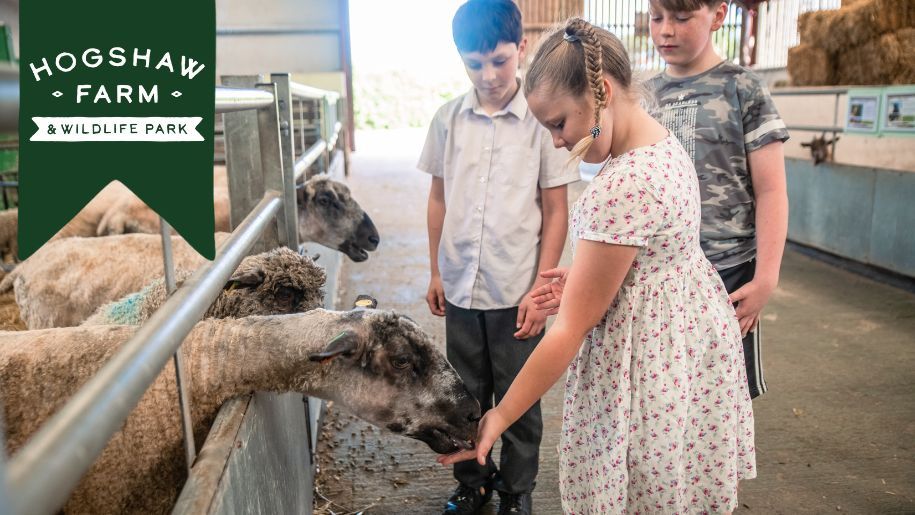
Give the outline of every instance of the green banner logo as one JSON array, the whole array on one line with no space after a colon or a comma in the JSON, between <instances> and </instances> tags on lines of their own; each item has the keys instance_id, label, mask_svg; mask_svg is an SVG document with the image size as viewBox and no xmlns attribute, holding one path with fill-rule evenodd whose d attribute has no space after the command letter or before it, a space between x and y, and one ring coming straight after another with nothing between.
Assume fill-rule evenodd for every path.
<instances>
[{"instance_id":1,"label":"green banner logo","mask_svg":"<svg viewBox=\"0 0 915 515\"><path fill-rule=\"evenodd\" d=\"M215 88L215 2L162 0L146 5L103 0L76 2L34 0L20 3L20 173L19 238L20 258L26 258L46 242L110 182L118 179L175 228L200 254L209 259L214 258L213 143Z\"/></svg>"}]
</instances>

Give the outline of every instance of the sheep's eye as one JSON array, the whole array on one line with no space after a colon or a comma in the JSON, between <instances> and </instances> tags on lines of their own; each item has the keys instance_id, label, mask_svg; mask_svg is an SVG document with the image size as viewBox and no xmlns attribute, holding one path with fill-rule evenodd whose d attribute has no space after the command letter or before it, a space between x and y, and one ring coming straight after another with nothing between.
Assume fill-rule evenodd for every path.
<instances>
[{"instance_id":1,"label":"sheep's eye","mask_svg":"<svg viewBox=\"0 0 915 515\"><path fill-rule=\"evenodd\" d=\"M278 289L275 295L276 298L281 301L291 301L294 296L294 292L291 288L282 287Z\"/></svg>"},{"instance_id":2,"label":"sheep's eye","mask_svg":"<svg viewBox=\"0 0 915 515\"><path fill-rule=\"evenodd\" d=\"M331 202L331 199L326 195L320 195L317 199L319 205L327 207Z\"/></svg>"},{"instance_id":3,"label":"sheep's eye","mask_svg":"<svg viewBox=\"0 0 915 515\"><path fill-rule=\"evenodd\" d=\"M402 357L398 357L392 358L391 362L394 367L399 370L403 370L408 368L411 366L411 362L409 358L400 356Z\"/></svg>"}]
</instances>

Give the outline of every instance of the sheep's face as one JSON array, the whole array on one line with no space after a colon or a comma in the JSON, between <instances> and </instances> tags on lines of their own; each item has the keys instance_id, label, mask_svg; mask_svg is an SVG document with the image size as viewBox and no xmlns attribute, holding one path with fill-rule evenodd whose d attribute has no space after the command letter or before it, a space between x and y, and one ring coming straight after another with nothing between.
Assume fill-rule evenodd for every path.
<instances>
[{"instance_id":1,"label":"sheep's face","mask_svg":"<svg viewBox=\"0 0 915 515\"><path fill-rule=\"evenodd\" d=\"M357 202L351 197L349 189L343 184L322 176L316 176L303 184L297 191L297 198L299 214L299 237L301 241L312 241L342 252L354 261L360 262L368 259L368 252L376 249L380 241L379 234L372 221Z\"/></svg>"},{"instance_id":2,"label":"sheep's face","mask_svg":"<svg viewBox=\"0 0 915 515\"><path fill-rule=\"evenodd\" d=\"M346 329L322 352L310 356L311 361L321 361L325 366L336 367L340 371L329 371L332 377L341 378L347 383L335 398L348 409L365 420L396 433L423 441L436 453L450 453L463 448L471 448L480 415L480 405L469 392L456 372L422 329L409 318L379 311L367 310L348 313L346 317L357 324L357 329Z\"/></svg>"},{"instance_id":3,"label":"sheep's face","mask_svg":"<svg viewBox=\"0 0 915 515\"><path fill-rule=\"evenodd\" d=\"M227 283L222 294L211 308L213 312L207 315L219 318L258 315L285 314L303 312L320 307L323 303L323 293L322 288L325 282L325 272L309 258L284 247L245 258Z\"/></svg>"}]
</instances>

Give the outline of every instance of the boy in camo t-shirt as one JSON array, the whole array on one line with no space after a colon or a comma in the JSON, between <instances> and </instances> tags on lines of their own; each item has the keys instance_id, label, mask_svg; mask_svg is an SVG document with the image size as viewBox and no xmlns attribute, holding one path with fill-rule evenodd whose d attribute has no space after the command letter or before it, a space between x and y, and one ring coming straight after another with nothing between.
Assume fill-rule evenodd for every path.
<instances>
[{"instance_id":1,"label":"boy in camo t-shirt","mask_svg":"<svg viewBox=\"0 0 915 515\"><path fill-rule=\"evenodd\" d=\"M734 303L742 332L750 395L755 398L767 390L761 360L759 317L777 284L787 230L788 207L782 143L788 139L788 134L763 81L751 72L717 56L711 35L723 25L729 4L722 0L650 0L650 27L653 41L667 65L666 70L648 81L648 87L655 96L654 116L676 136L693 158L698 175L702 199L702 247L708 259L715 265Z\"/></svg>"}]
</instances>

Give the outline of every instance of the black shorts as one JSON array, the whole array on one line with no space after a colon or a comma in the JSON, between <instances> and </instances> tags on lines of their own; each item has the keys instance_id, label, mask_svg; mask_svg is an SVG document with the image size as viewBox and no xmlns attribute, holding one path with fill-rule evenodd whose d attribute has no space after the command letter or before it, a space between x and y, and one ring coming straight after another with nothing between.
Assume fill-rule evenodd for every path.
<instances>
[{"instance_id":1,"label":"black shorts","mask_svg":"<svg viewBox=\"0 0 915 515\"><path fill-rule=\"evenodd\" d=\"M756 328L743 338L743 346L749 390L751 398L756 398L767 391L767 386L764 378L761 348L761 319ZM736 266L718 271L729 294L752 280L754 276L756 263L755 259Z\"/></svg>"}]
</instances>

